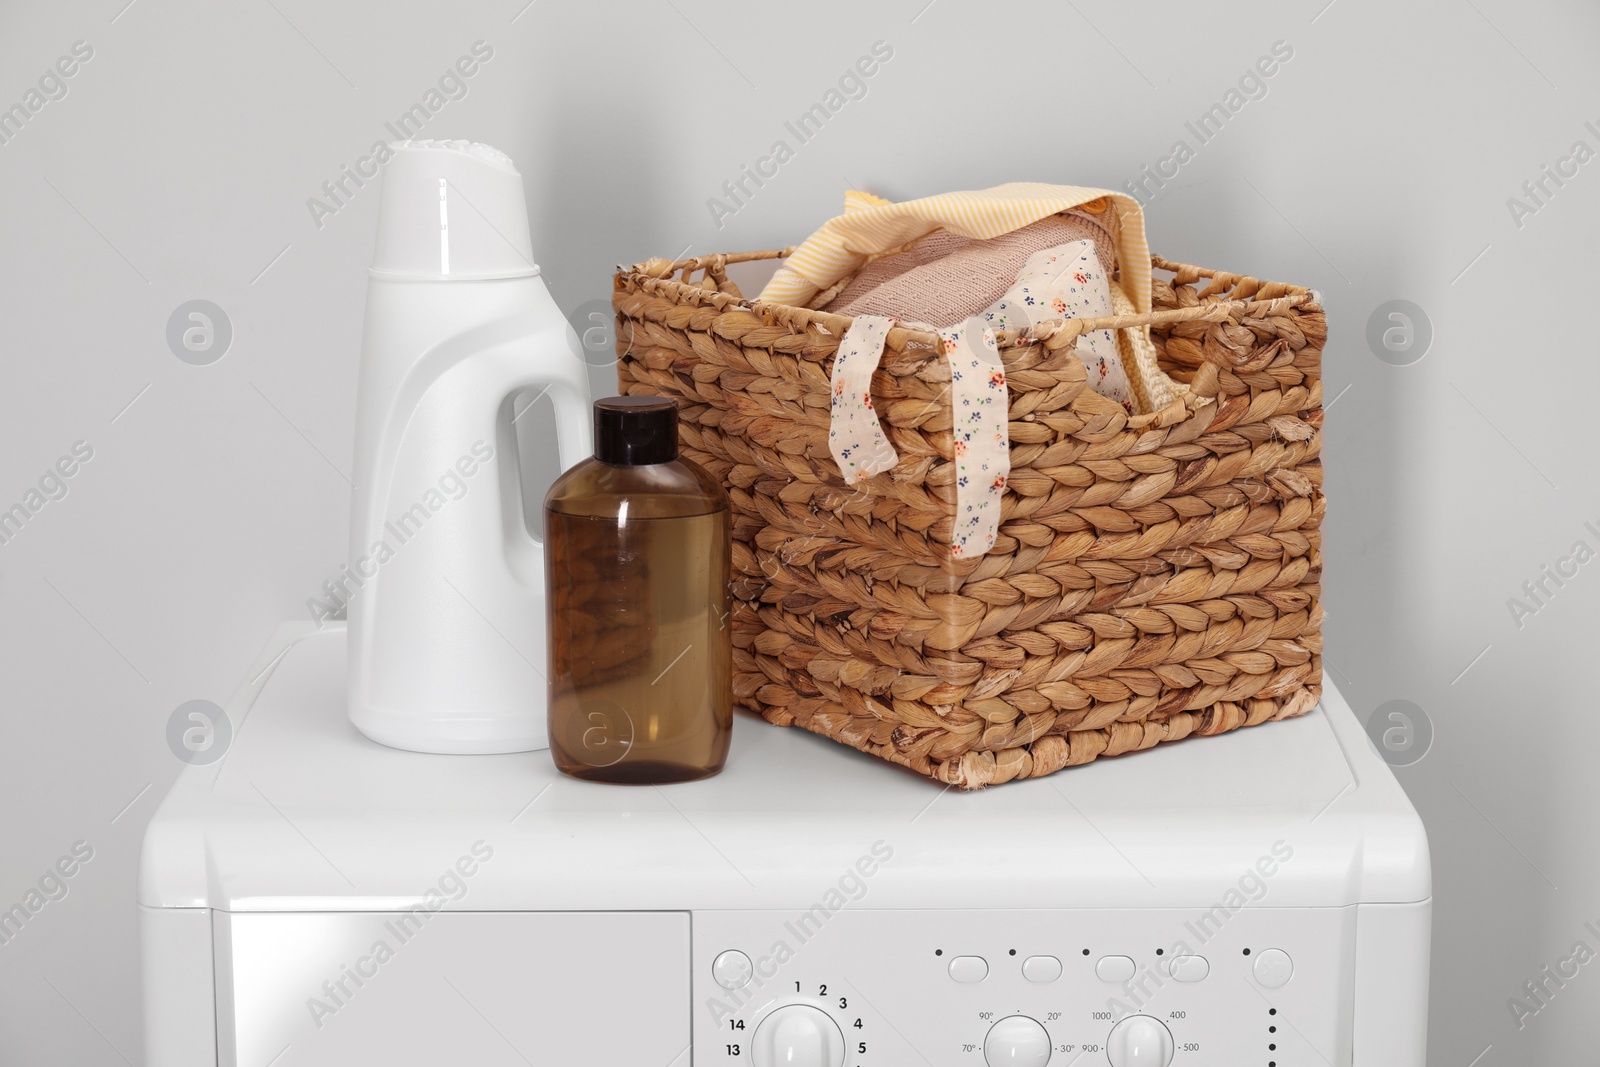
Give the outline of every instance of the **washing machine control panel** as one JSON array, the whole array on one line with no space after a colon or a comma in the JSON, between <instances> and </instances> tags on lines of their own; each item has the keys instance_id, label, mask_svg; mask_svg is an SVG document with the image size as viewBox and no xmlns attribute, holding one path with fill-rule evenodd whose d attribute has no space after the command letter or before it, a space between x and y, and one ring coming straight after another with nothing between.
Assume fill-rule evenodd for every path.
<instances>
[{"instance_id":1,"label":"washing machine control panel","mask_svg":"<svg viewBox=\"0 0 1600 1067\"><path fill-rule=\"evenodd\" d=\"M1043 1067L1078 1062L1115 1067L1236 1067L1242 1063L1273 1067L1350 1062L1355 908L1218 907L1187 910L1063 911L874 911L866 907L785 912L694 912L694 1061L697 1067L864 1067L926 1062L934 1067Z\"/></svg>"}]
</instances>

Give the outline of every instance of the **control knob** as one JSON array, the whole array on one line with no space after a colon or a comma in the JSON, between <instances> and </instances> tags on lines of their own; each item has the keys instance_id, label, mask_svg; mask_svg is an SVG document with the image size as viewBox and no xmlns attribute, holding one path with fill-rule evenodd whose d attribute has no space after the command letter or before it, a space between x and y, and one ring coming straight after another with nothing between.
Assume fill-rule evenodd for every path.
<instances>
[{"instance_id":1,"label":"control knob","mask_svg":"<svg viewBox=\"0 0 1600 1067\"><path fill-rule=\"evenodd\" d=\"M983 1049L986 1062L991 1067L1043 1067L1049 1061L1052 1049L1051 1038L1041 1023L1028 1016L1014 1015L1000 1019L989 1030L984 1042Z\"/></svg>"},{"instance_id":2,"label":"control knob","mask_svg":"<svg viewBox=\"0 0 1600 1067\"><path fill-rule=\"evenodd\" d=\"M844 1039L836 1023L827 1013L809 1005L791 1004L776 1009L761 1022L755 1033L752 1044L753 1067L843 1067L845 1056Z\"/></svg>"},{"instance_id":3,"label":"control knob","mask_svg":"<svg viewBox=\"0 0 1600 1067\"><path fill-rule=\"evenodd\" d=\"M1165 1025L1155 1018L1145 1015L1135 1015L1123 1019L1115 1025L1107 1041L1107 1052L1111 1067L1169 1067L1175 1052L1173 1038Z\"/></svg>"}]
</instances>

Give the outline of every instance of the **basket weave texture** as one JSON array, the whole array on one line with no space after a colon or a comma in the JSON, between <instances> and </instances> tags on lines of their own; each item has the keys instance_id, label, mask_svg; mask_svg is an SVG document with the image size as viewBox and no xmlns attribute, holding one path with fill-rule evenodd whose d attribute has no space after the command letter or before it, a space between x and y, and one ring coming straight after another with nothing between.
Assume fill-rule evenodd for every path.
<instances>
[{"instance_id":1,"label":"basket weave texture","mask_svg":"<svg viewBox=\"0 0 1600 1067\"><path fill-rule=\"evenodd\" d=\"M894 469L847 486L828 451L831 361L850 319L806 309L747 301L725 274L728 263L782 257L781 251L646 262L617 272L614 289L620 390L678 399L682 452L724 482L733 503L734 697L776 725L797 725L951 785L970 790L1179 740L1301 715L1316 705L1321 689L1320 529L1324 511L1320 449L1325 315L1310 290L1156 259L1151 314L1060 321L997 337L1008 380L1011 468L996 545L982 558L952 559L949 545L955 516L948 366L932 333L893 328L872 385L874 406L900 461ZM1087 330L1148 325L1165 373L1188 388L1161 412L1131 416L1091 390L1073 342Z\"/></svg>"}]
</instances>

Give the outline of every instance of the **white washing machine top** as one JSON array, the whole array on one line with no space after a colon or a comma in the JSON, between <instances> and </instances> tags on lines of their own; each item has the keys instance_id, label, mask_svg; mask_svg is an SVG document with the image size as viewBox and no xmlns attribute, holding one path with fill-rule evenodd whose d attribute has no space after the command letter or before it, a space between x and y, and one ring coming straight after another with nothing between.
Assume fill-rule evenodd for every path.
<instances>
[{"instance_id":1,"label":"white washing machine top","mask_svg":"<svg viewBox=\"0 0 1600 1067\"><path fill-rule=\"evenodd\" d=\"M440 876L473 855L471 875L448 880L450 910L525 911L805 909L853 869L864 909L995 909L1190 908L1224 900L1227 907L1322 908L1425 901L1432 895L1426 836L1412 806L1330 681L1320 708L1299 719L1183 742L974 793L950 790L802 730L776 728L741 713L725 772L706 781L657 788L583 783L558 774L546 752L488 756L426 755L385 748L359 735L345 714L345 635L340 625L286 624L229 705L232 745L218 761L186 768L150 823L144 847L139 901L146 906L244 912L404 911L439 893Z\"/></svg>"}]
</instances>

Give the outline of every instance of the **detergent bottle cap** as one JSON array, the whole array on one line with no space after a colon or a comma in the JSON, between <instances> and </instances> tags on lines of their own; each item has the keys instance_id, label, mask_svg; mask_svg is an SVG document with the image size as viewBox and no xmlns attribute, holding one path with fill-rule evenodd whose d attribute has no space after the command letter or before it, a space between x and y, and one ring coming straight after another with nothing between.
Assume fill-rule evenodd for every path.
<instances>
[{"instance_id":1,"label":"detergent bottle cap","mask_svg":"<svg viewBox=\"0 0 1600 1067\"><path fill-rule=\"evenodd\" d=\"M540 272L532 254L522 179L509 157L493 147L461 140L416 140L388 143L386 161L381 162L383 172L379 222L372 269L374 276L418 280L476 280L530 276Z\"/></svg>"}]
</instances>

